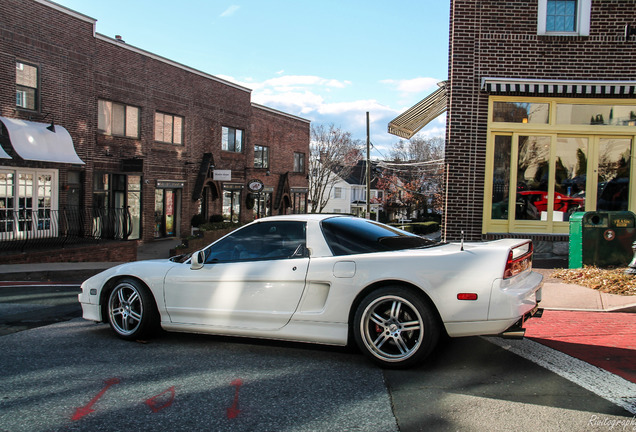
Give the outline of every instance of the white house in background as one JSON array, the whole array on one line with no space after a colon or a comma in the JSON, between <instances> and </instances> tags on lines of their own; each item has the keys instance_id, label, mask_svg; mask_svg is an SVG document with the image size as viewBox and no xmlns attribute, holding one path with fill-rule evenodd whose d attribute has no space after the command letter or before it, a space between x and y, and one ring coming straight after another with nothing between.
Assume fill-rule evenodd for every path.
<instances>
[{"instance_id":1,"label":"white house in background","mask_svg":"<svg viewBox=\"0 0 636 432\"><path fill-rule=\"evenodd\" d=\"M362 160L354 168L348 177L344 179L336 175L337 179L332 188L330 194L327 204L321 213L336 213L351 214L365 218L366 208L366 161ZM379 212L382 208L381 202L384 192L376 188L377 180L372 173L370 194L371 196L371 203L370 208L375 220L379 220ZM371 162L373 168L374 163Z\"/></svg>"}]
</instances>

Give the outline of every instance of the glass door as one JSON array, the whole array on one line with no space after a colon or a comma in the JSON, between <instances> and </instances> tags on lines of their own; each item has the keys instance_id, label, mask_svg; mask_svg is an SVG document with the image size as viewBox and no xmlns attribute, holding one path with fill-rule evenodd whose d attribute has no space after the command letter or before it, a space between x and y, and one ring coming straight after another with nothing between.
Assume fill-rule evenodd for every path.
<instances>
[{"instance_id":1,"label":"glass door","mask_svg":"<svg viewBox=\"0 0 636 432\"><path fill-rule=\"evenodd\" d=\"M631 173L631 153L632 139L621 137L598 137L598 157L596 211L625 211L629 209L630 186Z\"/></svg>"}]
</instances>

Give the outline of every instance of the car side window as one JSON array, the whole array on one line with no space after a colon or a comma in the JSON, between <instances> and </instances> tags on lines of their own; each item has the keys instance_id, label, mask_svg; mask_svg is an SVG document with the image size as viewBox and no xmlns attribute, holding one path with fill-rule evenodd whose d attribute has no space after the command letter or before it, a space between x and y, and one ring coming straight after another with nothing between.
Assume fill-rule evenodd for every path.
<instances>
[{"instance_id":1,"label":"car side window","mask_svg":"<svg viewBox=\"0 0 636 432\"><path fill-rule=\"evenodd\" d=\"M228 236L212 245L206 249L206 263L245 261L298 258L304 256L306 240L306 226L305 222L287 221L273 221L271 222L262 222L250 225L237 230Z\"/></svg>"}]
</instances>

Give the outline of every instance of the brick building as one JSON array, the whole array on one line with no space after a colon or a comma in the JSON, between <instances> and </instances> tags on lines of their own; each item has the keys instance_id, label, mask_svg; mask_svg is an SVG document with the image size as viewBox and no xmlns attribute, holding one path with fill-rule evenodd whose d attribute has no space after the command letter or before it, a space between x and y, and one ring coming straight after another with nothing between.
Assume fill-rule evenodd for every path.
<instances>
[{"instance_id":1,"label":"brick building","mask_svg":"<svg viewBox=\"0 0 636 432\"><path fill-rule=\"evenodd\" d=\"M193 216L223 215L226 220L245 222L264 215L305 211L307 185L305 156L309 154L309 120L251 103L251 90L127 44L120 37L112 38L94 32L96 20L46 0L0 0L0 179L0 241L30 237L57 237L76 230L78 235L106 238L147 240L188 234Z\"/></svg>"},{"instance_id":2,"label":"brick building","mask_svg":"<svg viewBox=\"0 0 636 432\"><path fill-rule=\"evenodd\" d=\"M568 219L573 211L636 210L636 174L632 163L636 133L636 37L627 25L636 26L636 0L451 0L450 23L449 79L434 93L389 124L389 132L408 138L433 118L447 110L446 153L449 183L445 229L449 239L459 239L462 229L469 240L515 237L533 238L549 252L561 253L568 238Z\"/></svg>"}]
</instances>

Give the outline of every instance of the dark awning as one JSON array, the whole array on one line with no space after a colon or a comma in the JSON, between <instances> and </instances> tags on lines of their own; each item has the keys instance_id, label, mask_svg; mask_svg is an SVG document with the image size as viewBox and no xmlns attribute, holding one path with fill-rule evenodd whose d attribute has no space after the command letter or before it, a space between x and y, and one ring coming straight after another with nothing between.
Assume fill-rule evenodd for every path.
<instances>
[{"instance_id":1,"label":"dark awning","mask_svg":"<svg viewBox=\"0 0 636 432\"><path fill-rule=\"evenodd\" d=\"M447 91L447 86L448 80L437 84L440 88L390 122L388 126L388 132L403 138L409 139L416 133L429 123L447 110L447 102L448 98Z\"/></svg>"},{"instance_id":2,"label":"dark awning","mask_svg":"<svg viewBox=\"0 0 636 432\"><path fill-rule=\"evenodd\" d=\"M24 120L0 117L0 121L4 124L8 132L11 144L16 153L22 158L26 160L52 162L78 164L84 164L75 151L71 136L64 127L57 125L51 128L51 124L28 121Z\"/></svg>"},{"instance_id":3,"label":"dark awning","mask_svg":"<svg viewBox=\"0 0 636 432\"><path fill-rule=\"evenodd\" d=\"M481 87L484 91L494 94L505 94L509 93L535 95L550 95L595 96L632 96L636 95L636 81L604 81L582 80L557 80L535 79L509 78L482 78Z\"/></svg>"}]
</instances>

